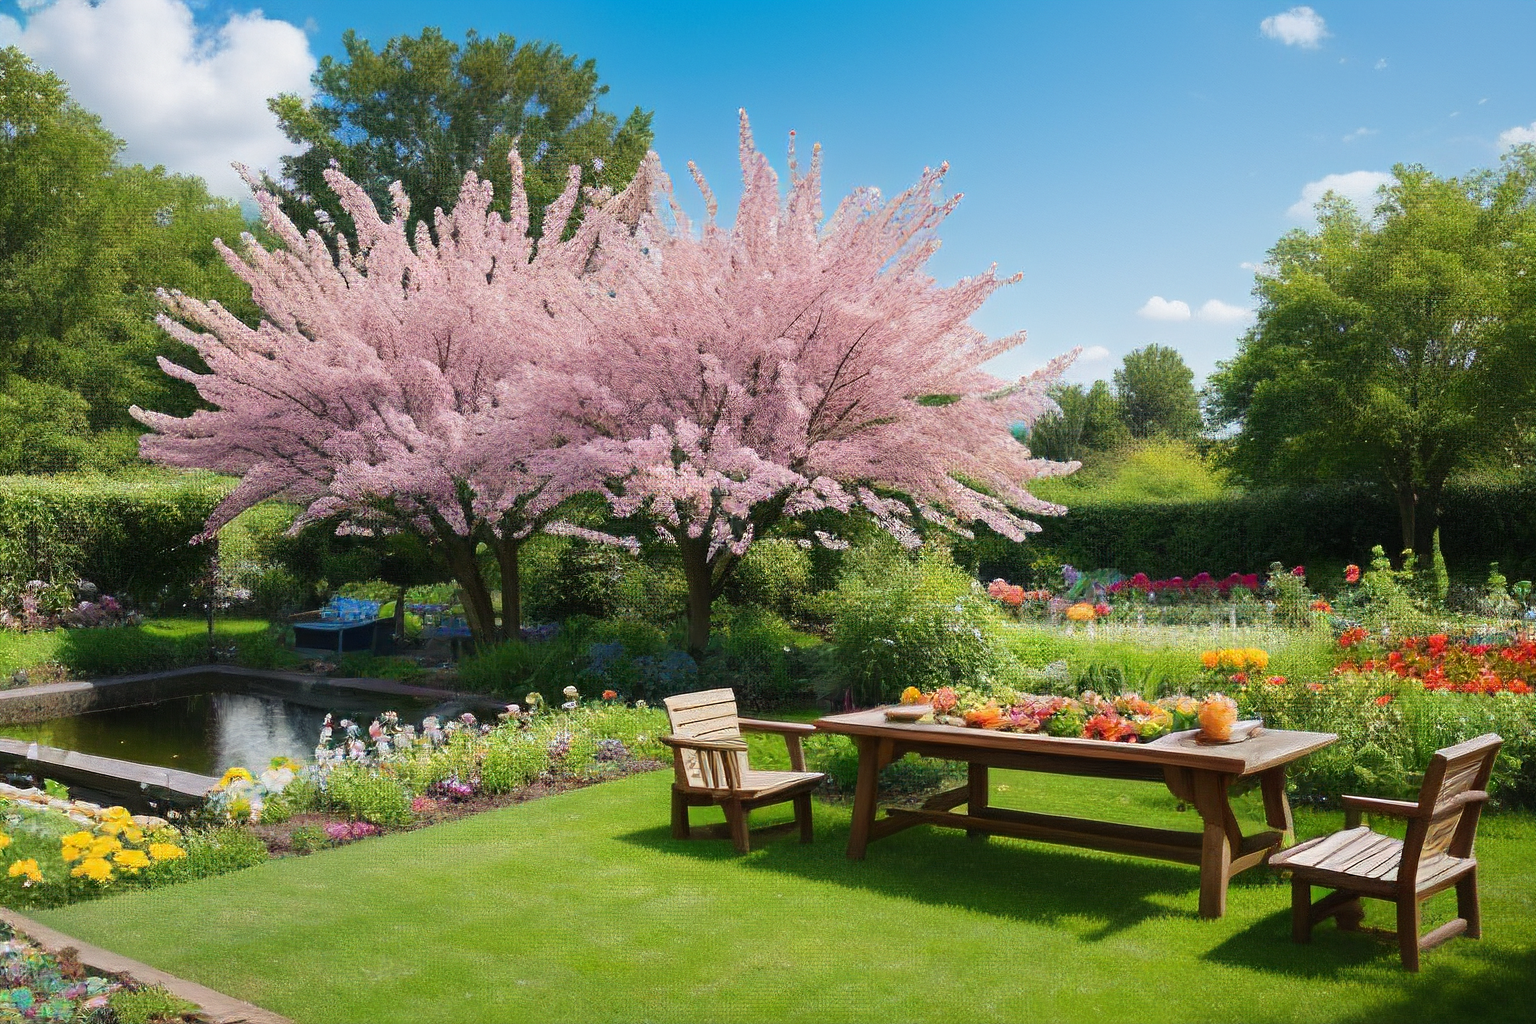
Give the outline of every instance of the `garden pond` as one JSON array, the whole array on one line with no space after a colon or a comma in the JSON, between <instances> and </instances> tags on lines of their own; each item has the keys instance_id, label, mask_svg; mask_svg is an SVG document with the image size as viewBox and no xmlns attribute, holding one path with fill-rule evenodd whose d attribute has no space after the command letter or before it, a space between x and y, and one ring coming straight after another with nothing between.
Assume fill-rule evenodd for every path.
<instances>
[{"instance_id":1,"label":"garden pond","mask_svg":"<svg viewBox=\"0 0 1536 1024\"><path fill-rule=\"evenodd\" d=\"M303 760L311 759L326 713L367 723L386 710L398 711L402 720L418 722L427 715L454 716L466 711L484 714L487 710L480 703L424 697L336 690L320 693L292 694L246 688L232 689L226 688L159 699L141 704L85 712L33 723L0 725L0 736L106 757L216 776L231 767L265 766L278 755Z\"/></svg>"}]
</instances>

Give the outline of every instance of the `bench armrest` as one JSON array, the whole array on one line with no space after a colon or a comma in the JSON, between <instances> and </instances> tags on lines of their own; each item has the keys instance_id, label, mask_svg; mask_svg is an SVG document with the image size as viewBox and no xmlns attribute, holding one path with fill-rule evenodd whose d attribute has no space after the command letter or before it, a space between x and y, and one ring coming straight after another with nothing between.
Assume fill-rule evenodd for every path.
<instances>
[{"instance_id":1,"label":"bench armrest","mask_svg":"<svg viewBox=\"0 0 1536 1024\"><path fill-rule=\"evenodd\" d=\"M746 744L740 740L708 740L670 735L664 735L659 738L662 743L671 747L715 751L730 751L743 752L748 749Z\"/></svg>"},{"instance_id":2,"label":"bench armrest","mask_svg":"<svg viewBox=\"0 0 1536 1024\"><path fill-rule=\"evenodd\" d=\"M739 728L745 731L776 733L788 735L802 735L816 732L814 725L808 723L773 721L738 717L737 721Z\"/></svg>"},{"instance_id":3,"label":"bench armrest","mask_svg":"<svg viewBox=\"0 0 1536 1024\"><path fill-rule=\"evenodd\" d=\"M1342 801L1346 809L1382 814L1402 818L1414 818L1422 815L1418 803L1365 796L1343 795Z\"/></svg>"}]
</instances>

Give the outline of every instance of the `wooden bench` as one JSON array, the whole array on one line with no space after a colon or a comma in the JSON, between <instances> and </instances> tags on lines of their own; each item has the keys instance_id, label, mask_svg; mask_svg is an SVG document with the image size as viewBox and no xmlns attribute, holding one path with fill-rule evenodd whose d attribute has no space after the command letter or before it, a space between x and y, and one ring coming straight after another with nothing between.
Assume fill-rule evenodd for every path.
<instances>
[{"instance_id":1,"label":"wooden bench","mask_svg":"<svg viewBox=\"0 0 1536 1024\"><path fill-rule=\"evenodd\" d=\"M1362 896L1394 901L1397 912L1397 936L1403 967L1417 972L1420 953L1458 935L1480 938L1477 866L1473 845L1481 808L1488 798L1486 788L1502 739L1497 734L1487 734L1436 752L1425 774L1418 799L1414 802L1345 795L1344 804L1350 811L1389 815L1408 820L1404 840L1379 834L1362 825L1305 842L1270 857L1270 867L1292 871L1293 940L1302 944L1310 941L1312 928L1327 917L1335 917L1341 929L1359 930ZM1458 917L1420 938L1422 901L1453 886L1457 889ZM1314 904L1311 899L1312 884L1335 890Z\"/></svg>"},{"instance_id":2,"label":"wooden bench","mask_svg":"<svg viewBox=\"0 0 1536 1024\"><path fill-rule=\"evenodd\" d=\"M753 809L789 801L794 804L795 821L759 831L763 835L798 827L802 844L813 840L810 794L824 779L824 773L806 771L800 737L816 730L809 724L739 718L732 689L724 688L664 698L672 733L660 739L674 750L675 780L672 789L672 836L683 840L698 835L729 835L739 853L750 852L749 817ZM754 770L748 765L747 748L741 737L742 730L782 734L793 771ZM721 805L726 825L693 829L690 825L688 807Z\"/></svg>"}]
</instances>

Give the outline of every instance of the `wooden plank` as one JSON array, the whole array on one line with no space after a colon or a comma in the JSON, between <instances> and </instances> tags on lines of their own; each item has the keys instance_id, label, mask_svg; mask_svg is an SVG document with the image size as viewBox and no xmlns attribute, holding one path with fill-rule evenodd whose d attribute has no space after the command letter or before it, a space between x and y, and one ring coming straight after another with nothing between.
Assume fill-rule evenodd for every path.
<instances>
[{"instance_id":1,"label":"wooden plank","mask_svg":"<svg viewBox=\"0 0 1536 1024\"><path fill-rule=\"evenodd\" d=\"M923 809L938 810L947 810L959 805L966 803L969 797L969 785L951 789L931 796L921 805Z\"/></svg>"},{"instance_id":2,"label":"wooden plank","mask_svg":"<svg viewBox=\"0 0 1536 1024\"><path fill-rule=\"evenodd\" d=\"M1418 940L1420 950L1427 950L1439 945L1452 938L1462 934L1468 930L1468 922L1463 918L1458 917L1449 921L1433 930Z\"/></svg>"},{"instance_id":3,"label":"wooden plank","mask_svg":"<svg viewBox=\"0 0 1536 1024\"><path fill-rule=\"evenodd\" d=\"M846 856L853 860L862 860L865 856L875 815L879 766L876 762L878 739L860 736L856 740L858 751L858 773L855 792L854 810Z\"/></svg>"},{"instance_id":4,"label":"wooden plank","mask_svg":"<svg viewBox=\"0 0 1536 1024\"><path fill-rule=\"evenodd\" d=\"M734 691L728 688L718 688L709 690L673 695L663 699L663 703L669 711L686 710L700 706L734 701Z\"/></svg>"},{"instance_id":5,"label":"wooden plank","mask_svg":"<svg viewBox=\"0 0 1536 1024\"><path fill-rule=\"evenodd\" d=\"M893 808L887 810L888 818L908 820L912 825L923 823L969 831L979 831L1056 844L1076 846L1191 864L1198 863L1200 836L1194 833L1036 813L993 807L978 815L936 810Z\"/></svg>"},{"instance_id":6,"label":"wooden plank","mask_svg":"<svg viewBox=\"0 0 1536 1024\"><path fill-rule=\"evenodd\" d=\"M737 716L735 701L724 702L692 707L684 710L668 711L669 719L674 729L695 723L726 719L730 721L734 727Z\"/></svg>"},{"instance_id":7,"label":"wooden plank","mask_svg":"<svg viewBox=\"0 0 1536 1024\"><path fill-rule=\"evenodd\" d=\"M1265 807L1267 823L1288 835L1294 835L1293 817L1286 792L1286 772L1284 766L1270 769L1260 775L1260 782Z\"/></svg>"}]
</instances>

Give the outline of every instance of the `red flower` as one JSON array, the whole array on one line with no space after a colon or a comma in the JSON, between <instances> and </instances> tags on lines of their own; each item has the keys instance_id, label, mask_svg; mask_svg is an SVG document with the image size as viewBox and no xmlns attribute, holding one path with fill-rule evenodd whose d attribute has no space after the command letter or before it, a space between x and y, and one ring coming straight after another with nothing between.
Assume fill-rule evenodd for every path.
<instances>
[{"instance_id":1,"label":"red flower","mask_svg":"<svg viewBox=\"0 0 1536 1024\"><path fill-rule=\"evenodd\" d=\"M1346 582L1352 584L1358 583L1361 575L1361 571L1359 566L1355 564L1350 564L1346 566L1344 573Z\"/></svg>"},{"instance_id":2,"label":"red flower","mask_svg":"<svg viewBox=\"0 0 1536 1024\"><path fill-rule=\"evenodd\" d=\"M1320 692L1324 690L1324 684L1315 682L1308 684L1308 689L1313 692Z\"/></svg>"},{"instance_id":3,"label":"red flower","mask_svg":"<svg viewBox=\"0 0 1536 1024\"><path fill-rule=\"evenodd\" d=\"M1248 683L1248 677L1246 673L1242 672L1237 672L1230 677L1232 682L1241 685Z\"/></svg>"},{"instance_id":4,"label":"red flower","mask_svg":"<svg viewBox=\"0 0 1536 1024\"><path fill-rule=\"evenodd\" d=\"M1393 694L1384 694L1377 697L1374 702L1378 706L1385 706L1393 700Z\"/></svg>"},{"instance_id":5,"label":"red flower","mask_svg":"<svg viewBox=\"0 0 1536 1024\"><path fill-rule=\"evenodd\" d=\"M1301 565L1296 565L1291 571L1291 575L1298 577L1305 577L1305 567Z\"/></svg>"},{"instance_id":6,"label":"red flower","mask_svg":"<svg viewBox=\"0 0 1536 1024\"><path fill-rule=\"evenodd\" d=\"M1321 599L1313 601L1310 606L1311 610L1327 613L1332 612L1332 607L1328 601Z\"/></svg>"},{"instance_id":7,"label":"red flower","mask_svg":"<svg viewBox=\"0 0 1536 1024\"><path fill-rule=\"evenodd\" d=\"M1286 684L1287 678L1282 675L1272 675L1267 678L1267 683L1278 686Z\"/></svg>"},{"instance_id":8,"label":"red flower","mask_svg":"<svg viewBox=\"0 0 1536 1024\"><path fill-rule=\"evenodd\" d=\"M611 701L617 698L618 695L616 691L610 689L602 691L602 700Z\"/></svg>"},{"instance_id":9,"label":"red flower","mask_svg":"<svg viewBox=\"0 0 1536 1024\"><path fill-rule=\"evenodd\" d=\"M1107 617L1111 612L1111 607L1106 603L1099 603L1094 605L1094 612L1097 617Z\"/></svg>"}]
</instances>

